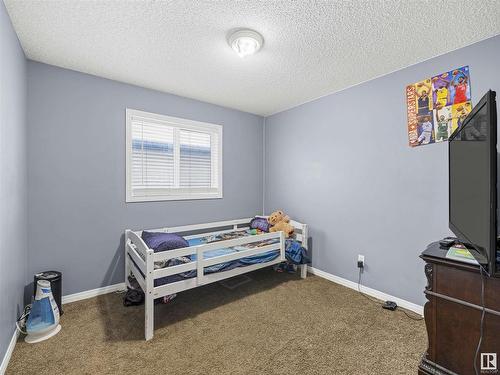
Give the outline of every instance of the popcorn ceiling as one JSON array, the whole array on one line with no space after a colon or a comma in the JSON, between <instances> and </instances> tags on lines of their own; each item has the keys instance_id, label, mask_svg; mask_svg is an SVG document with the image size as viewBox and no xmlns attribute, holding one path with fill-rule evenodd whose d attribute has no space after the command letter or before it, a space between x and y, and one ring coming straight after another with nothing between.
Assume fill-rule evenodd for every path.
<instances>
[{"instance_id":1,"label":"popcorn ceiling","mask_svg":"<svg viewBox=\"0 0 500 375\"><path fill-rule=\"evenodd\" d=\"M71 1L4 0L7 9L26 55L29 59L74 70L266 116L447 52L500 33L500 7L496 0L414 1L379 0L369 1L231 1L127 1L123 0ZM264 36L264 48L255 55L242 59L226 44L229 31L240 27L255 29Z\"/></svg>"}]
</instances>

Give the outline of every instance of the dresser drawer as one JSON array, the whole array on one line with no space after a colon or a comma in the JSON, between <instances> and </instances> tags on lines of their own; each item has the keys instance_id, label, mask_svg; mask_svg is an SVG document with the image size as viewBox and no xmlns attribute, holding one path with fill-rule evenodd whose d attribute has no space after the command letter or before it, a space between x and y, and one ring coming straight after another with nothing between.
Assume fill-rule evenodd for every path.
<instances>
[{"instance_id":1,"label":"dresser drawer","mask_svg":"<svg viewBox=\"0 0 500 375\"><path fill-rule=\"evenodd\" d=\"M468 270L455 268L440 264L433 264L433 283L432 292L441 294L477 305L481 305L481 276L477 270ZM500 311L500 293L497 292L500 290L500 278L489 278L485 276L485 306L494 310Z\"/></svg>"}]
</instances>

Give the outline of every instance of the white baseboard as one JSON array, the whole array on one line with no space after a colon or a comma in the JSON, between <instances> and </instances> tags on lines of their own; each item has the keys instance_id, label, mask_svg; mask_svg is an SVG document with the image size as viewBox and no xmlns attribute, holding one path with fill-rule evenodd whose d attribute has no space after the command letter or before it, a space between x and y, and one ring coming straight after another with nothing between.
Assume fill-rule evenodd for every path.
<instances>
[{"instance_id":1,"label":"white baseboard","mask_svg":"<svg viewBox=\"0 0 500 375\"><path fill-rule=\"evenodd\" d=\"M108 286L77 293L68 295L62 297L62 304L65 304L94 297L101 295L118 291L125 290L126 288L125 283L119 283L112 285ZM13 335L3 359L0 366L0 375L2 375L5 373L19 335L19 332L16 328Z\"/></svg>"},{"instance_id":2,"label":"white baseboard","mask_svg":"<svg viewBox=\"0 0 500 375\"><path fill-rule=\"evenodd\" d=\"M364 293L373 297L380 300L384 301L388 300L396 302L398 306L414 312L422 316L423 316L423 306L418 305L408 301L402 299L368 287L360 285L360 290ZM358 291L358 285L357 283L326 272L313 267L309 266L308 271L314 275L324 278L328 280L347 287Z\"/></svg>"},{"instance_id":3,"label":"white baseboard","mask_svg":"<svg viewBox=\"0 0 500 375\"><path fill-rule=\"evenodd\" d=\"M62 299L62 304L65 304L82 300L94 297L105 294L121 291L126 289L125 283L119 283L117 284L111 285L81 292L63 296Z\"/></svg>"},{"instance_id":4,"label":"white baseboard","mask_svg":"<svg viewBox=\"0 0 500 375\"><path fill-rule=\"evenodd\" d=\"M19 332L16 328L15 330L12 337L6 352L2 361L0 365L0 375L4 375L7 369L8 364L15 347L17 340L19 336Z\"/></svg>"}]
</instances>

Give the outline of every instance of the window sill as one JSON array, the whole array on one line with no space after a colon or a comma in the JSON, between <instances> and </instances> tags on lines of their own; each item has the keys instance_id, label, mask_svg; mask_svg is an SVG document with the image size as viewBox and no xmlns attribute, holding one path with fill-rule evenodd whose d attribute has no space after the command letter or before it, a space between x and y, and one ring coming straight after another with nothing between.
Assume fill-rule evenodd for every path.
<instances>
[{"instance_id":1,"label":"window sill","mask_svg":"<svg viewBox=\"0 0 500 375\"><path fill-rule=\"evenodd\" d=\"M175 195L161 196L157 195L149 196L126 196L126 203L152 202L165 201L172 201L199 200L218 199L222 199L223 197L222 193L218 194L203 194L181 195Z\"/></svg>"}]
</instances>

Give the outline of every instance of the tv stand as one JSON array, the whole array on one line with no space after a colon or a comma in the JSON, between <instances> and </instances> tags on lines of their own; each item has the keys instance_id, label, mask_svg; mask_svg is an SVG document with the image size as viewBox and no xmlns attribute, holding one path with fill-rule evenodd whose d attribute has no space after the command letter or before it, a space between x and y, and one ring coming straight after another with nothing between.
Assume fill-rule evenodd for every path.
<instances>
[{"instance_id":1,"label":"tv stand","mask_svg":"<svg viewBox=\"0 0 500 375\"><path fill-rule=\"evenodd\" d=\"M431 244L420 256L425 262L424 270L428 281L424 291L427 301L424 307L424 314L428 337L428 348L421 360L418 371L419 375L462 375L475 374L474 367L474 357L480 333L480 321L482 312L481 301L481 278L479 266L447 259L446 255L447 249L440 248L439 242ZM484 333L480 353L477 360L477 368L481 373L481 353L496 353L498 374L500 374L500 279L485 277L485 300L486 312L484 322Z\"/></svg>"}]
</instances>

